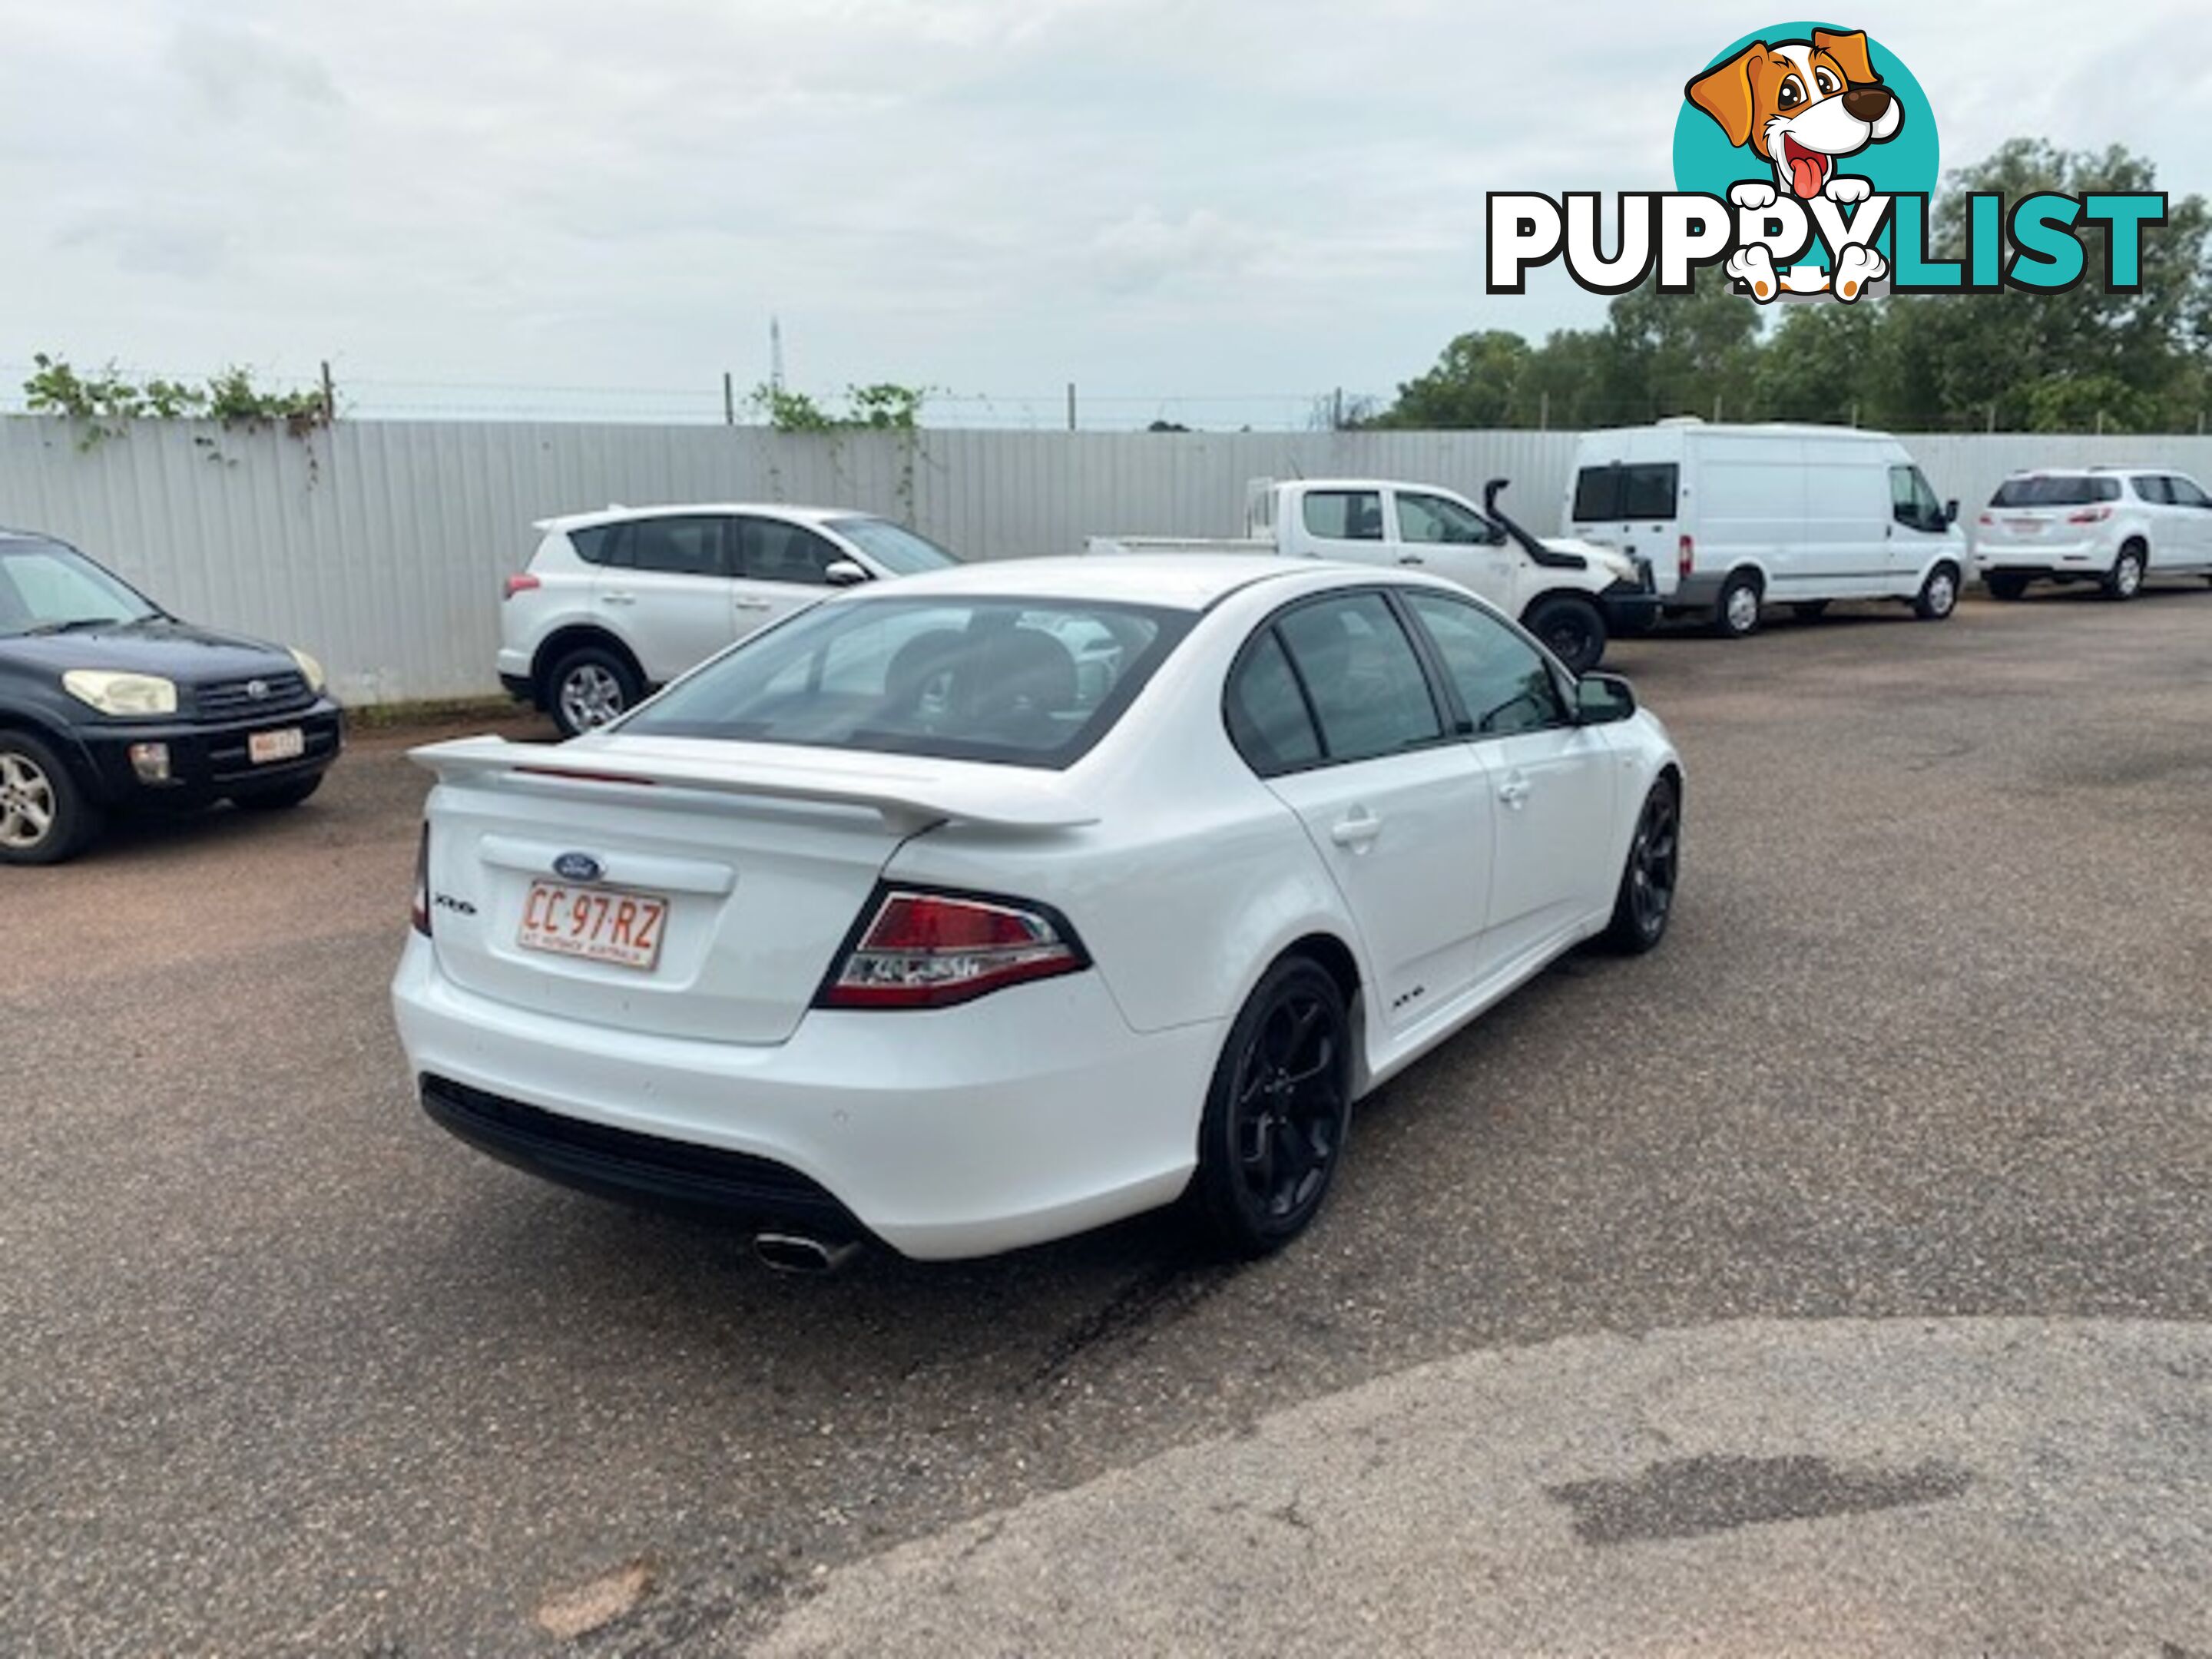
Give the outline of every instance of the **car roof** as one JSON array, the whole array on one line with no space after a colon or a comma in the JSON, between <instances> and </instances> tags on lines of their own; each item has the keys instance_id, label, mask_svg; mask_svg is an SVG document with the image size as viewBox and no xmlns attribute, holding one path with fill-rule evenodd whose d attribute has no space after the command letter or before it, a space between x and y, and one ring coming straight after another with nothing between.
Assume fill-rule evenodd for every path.
<instances>
[{"instance_id":1,"label":"car roof","mask_svg":"<svg viewBox=\"0 0 2212 1659\"><path fill-rule=\"evenodd\" d=\"M880 516L859 508L820 507L775 502L714 501L636 506L611 504L604 508L551 516L533 521L533 527L549 532L605 524L661 517L702 514L748 514L776 518L790 522L816 524L852 518L876 518Z\"/></svg>"},{"instance_id":2,"label":"car roof","mask_svg":"<svg viewBox=\"0 0 2212 1659\"><path fill-rule=\"evenodd\" d=\"M899 578L894 581L847 590L842 599L859 602L945 594L1064 600L1113 601L1201 612L1232 592L1257 583L1333 570L1372 580L1379 573L1360 568L1261 554L1118 553L981 561Z\"/></svg>"},{"instance_id":3,"label":"car roof","mask_svg":"<svg viewBox=\"0 0 2212 1659\"><path fill-rule=\"evenodd\" d=\"M2020 469L2007 476L2013 478L2054 477L2070 477L2104 474L2129 474L2144 472L2163 475L2179 471L2178 468L2146 465L2118 464L2094 464L2077 466L2064 466Z\"/></svg>"}]
</instances>

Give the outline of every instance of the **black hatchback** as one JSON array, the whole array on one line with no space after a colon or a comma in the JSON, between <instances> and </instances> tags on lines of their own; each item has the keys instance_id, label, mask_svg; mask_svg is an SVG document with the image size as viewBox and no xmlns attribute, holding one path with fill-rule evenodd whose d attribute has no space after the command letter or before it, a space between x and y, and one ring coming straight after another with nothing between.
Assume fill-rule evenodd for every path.
<instances>
[{"instance_id":1,"label":"black hatchback","mask_svg":"<svg viewBox=\"0 0 2212 1659\"><path fill-rule=\"evenodd\" d=\"M293 807L313 795L342 746L342 711L325 693L321 669L303 653L197 627L175 618L76 550L47 536L0 530L0 864L54 864L81 850L112 811L191 808L227 799L243 808Z\"/></svg>"}]
</instances>

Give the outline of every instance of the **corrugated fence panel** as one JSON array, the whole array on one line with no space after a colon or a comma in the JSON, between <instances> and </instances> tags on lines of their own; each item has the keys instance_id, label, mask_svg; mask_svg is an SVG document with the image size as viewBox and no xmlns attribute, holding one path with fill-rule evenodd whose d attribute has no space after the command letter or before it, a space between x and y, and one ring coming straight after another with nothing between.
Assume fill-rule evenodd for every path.
<instances>
[{"instance_id":1,"label":"corrugated fence panel","mask_svg":"<svg viewBox=\"0 0 2212 1659\"><path fill-rule=\"evenodd\" d=\"M1557 531L1572 468L1576 434L1526 432L1190 434L944 431L785 434L753 428L448 422L346 422L307 438L187 422L143 423L88 447L58 420L0 416L0 523L47 531L83 546L182 615L309 648L326 662L339 695L356 704L494 691L500 584L535 545L534 520L616 502L768 500L848 506L902 520L972 558L1072 552L1097 532L1231 537L1241 533L1249 478L1384 476L1438 483L1476 497L1490 477L1511 479L1502 505L1534 532ZM2108 463L2166 465L2212 479L2212 438L1932 434L1905 438L1941 496L1959 498L1968 520L2007 472L2024 467Z\"/></svg>"}]
</instances>

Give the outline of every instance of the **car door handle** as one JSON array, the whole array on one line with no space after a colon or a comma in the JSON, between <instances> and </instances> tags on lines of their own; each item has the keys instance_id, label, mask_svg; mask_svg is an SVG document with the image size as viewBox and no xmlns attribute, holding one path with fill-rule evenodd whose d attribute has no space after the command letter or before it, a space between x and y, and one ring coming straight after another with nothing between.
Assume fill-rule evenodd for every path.
<instances>
[{"instance_id":1,"label":"car door handle","mask_svg":"<svg viewBox=\"0 0 2212 1659\"><path fill-rule=\"evenodd\" d=\"M1407 555L1400 557L1397 562L1402 566L1419 566L1425 563L1425 558L1418 555Z\"/></svg>"},{"instance_id":2,"label":"car door handle","mask_svg":"<svg viewBox=\"0 0 2212 1659\"><path fill-rule=\"evenodd\" d=\"M603 600L609 605L629 605L635 603L635 594L627 591L607 592L602 595Z\"/></svg>"},{"instance_id":3,"label":"car door handle","mask_svg":"<svg viewBox=\"0 0 2212 1659\"><path fill-rule=\"evenodd\" d=\"M1375 841L1382 829L1382 820L1363 809L1340 820L1331 827L1330 835L1332 841L1338 846L1362 851Z\"/></svg>"},{"instance_id":4,"label":"car door handle","mask_svg":"<svg viewBox=\"0 0 2212 1659\"><path fill-rule=\"evenodd\" d=\"M1508 778L1498 788L1498 798L1510 807L1520 808L1531 793L1531 785L1525 777L1516 774Z\"/></svg>"},{"instance_id":5,"label":"car door handle","mask_svg":"<svg viewBox=\"0 0 2212 1659\"><path fill-rule=\"evenodd\" d=\"M733 600L733 606L736 610L751 611L762 611L772 609L772 602L764 599L739 598Z\"/></svg>"}]
</instances>

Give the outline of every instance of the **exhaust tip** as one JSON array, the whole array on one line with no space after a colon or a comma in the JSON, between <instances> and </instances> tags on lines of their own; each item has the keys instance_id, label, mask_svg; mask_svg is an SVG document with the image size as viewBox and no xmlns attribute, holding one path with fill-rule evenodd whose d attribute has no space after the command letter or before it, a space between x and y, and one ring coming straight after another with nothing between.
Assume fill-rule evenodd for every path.
<instances>
[{"instance_id":1,"label":"exhaust tip","mask_svg":"<svg viewBox=\"0 0 2212 1659\"><path fill-rule=\"evenodd\" d=\"M764 1266L778 1273L826 1277L843 1268L860 1253L860 1246L857 1240L828 1241L802 1235L763 1232L751 1240L755 1255Z\"/></svg>"}]
</instances>

